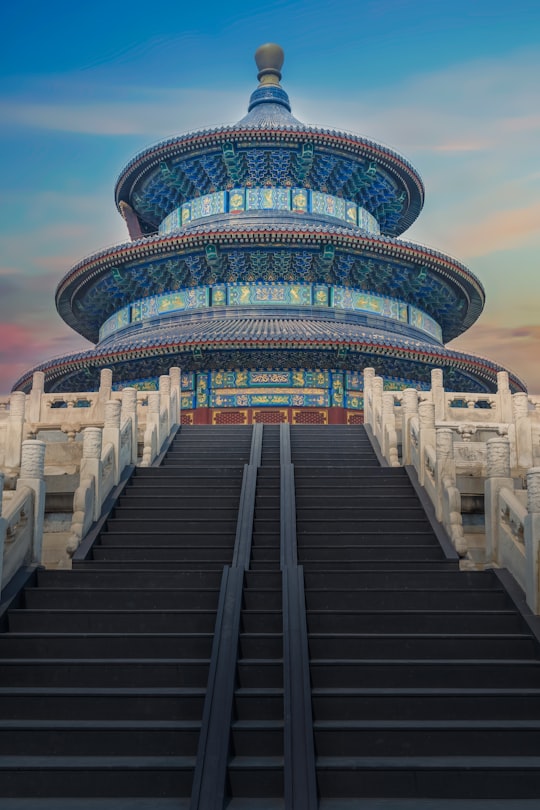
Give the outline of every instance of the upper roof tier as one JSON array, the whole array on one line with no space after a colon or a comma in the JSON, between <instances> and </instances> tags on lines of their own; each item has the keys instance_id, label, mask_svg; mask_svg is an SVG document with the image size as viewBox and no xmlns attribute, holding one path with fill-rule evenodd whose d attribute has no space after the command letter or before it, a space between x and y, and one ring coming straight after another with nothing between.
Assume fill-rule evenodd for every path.
<instances>
[{"instance_id":1,"label":"upper roof tier","mask_svg":"<svg viewBox=\"0 0 540 810\"><path fill-rule=\"evenodd\" d=\"M234 125L201 130L165 140L141 152L124 169L117 182L115 192L117 208L126 217L134 211L142 235L156 233L163 219L184 204L204 195L236 188L262 187L310 189L352 201L374 217L384 235L399 236L415 221L423 206L424 188L420 176L404 158L386 147L362 137L339 131L305 125L292 115L288 96L280 84L283 53L279 46L269 44L260 47L256 54L259 84L251 96L247 115Z\"/></svg>"}]
</instances>

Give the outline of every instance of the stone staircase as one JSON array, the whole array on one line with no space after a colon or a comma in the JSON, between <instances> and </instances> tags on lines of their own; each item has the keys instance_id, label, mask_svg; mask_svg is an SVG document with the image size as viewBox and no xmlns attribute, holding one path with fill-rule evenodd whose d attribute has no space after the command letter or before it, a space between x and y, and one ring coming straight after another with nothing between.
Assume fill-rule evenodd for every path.
<instances>
[{"instance_id":1,"label":"stone staircase","mask_svg":"<svg viewBox=\"0 0 540 810\"><path fill-rule=\"evenodd\" d=\"M7 810L38 808L189 808L193 810L334 810L383 807L524 807L540 795L540 666L535 620L517 607L499 572L460 572L457 557L430 523L406 470L381 467L363 426L259 426L183 426L158 468L136 468L93 546L75 558L72 571L35 571L6 612L0 642L0 807Z\"/></svg>"}]
</instances>

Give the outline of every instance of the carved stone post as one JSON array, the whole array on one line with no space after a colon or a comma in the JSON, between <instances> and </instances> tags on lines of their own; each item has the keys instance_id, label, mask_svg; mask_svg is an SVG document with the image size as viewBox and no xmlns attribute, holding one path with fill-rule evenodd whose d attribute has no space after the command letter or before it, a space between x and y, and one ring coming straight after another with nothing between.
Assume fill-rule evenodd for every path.
<instances>
[{"instance_id":1,"label":"carved stone post","mask_svg":"<svg viewBox=\"0 0 540 810\"><path fill-rule=\"evenodd\" d=\"M178 367L173 367L170 369L171 387L171 393L175 407L173 414L175 423L179 425L181 424L182 404L182 378L181 369Z\"/></svg>"},{"instance_id":2,"label":"carved stone post","mask_svg":"<svg viewBox=\"0 0 540 810\"><path fill-rule=\"evenodd\" d=\"M413 388L403 389L401 405L402 415L402 461L403 465L407 465L411 464L411 448L410 425L411 417L418 413L418 391Z\"/></svg>"},{"instance_id":3,"label":"carved stone post","mask_svg":"<svg viewBox=\"0 0 540 810\"><path fill-rule=\"evenodd\" d=\"M488 478L510 478L510 446L508 438L504 436L497 436L488 440L486 444L486 465Z\"/></svg>"},{"instance_id":4,"label":"carved stone post","mask_svg":"<svg viewBox=\"0 0 540 810\"><path fill-rule=\"evenodd\" d=\"M439 521L443 522L444 512L444 497L443 488L446 487L454 486L456 480L453 447L453 432L451 428L440 427L436 429L436 462L435 477L437 485L438 496L436 506L436 516Z\"/></svg>"},{"instance_id":5,"label":"carved stone post","mask_svg":"<svg viewBox=\"0 0 540 810\"><path fill-rule=\"evenodd\" d=\"M110 400L112 392L113 374L112 369L105 368L100 371L100 379L97 402L95 406L94 414L94 418L101 420L104 420L105 405Z\"/></svg>"},{"instance_id":6,"label":"carved stone post","mask_svg":"<svg viewBox=\"0 0 540 810\"><path fill-rule=\"evenodd\" d=\"M431 384L432 400L435 406L435 419L438 421L446 421L446 403L445 392L443 382L443 371L440 369L433 369L431 372Z\"/></svg>"},{"instance_id":7,"label":"carved stone post","mask_svg":"<svg viewBox=\"0 0 540 810\"><path fill-rule=\"evenodd\" d=\"M137 390L131 387L127 387L122 390L121 424L123 424L127 418L131 419L132 425L132 436L131 463L136 465L138 456L138 430L137 407Z\"/></svg>"},{"instance_id":8,"label":"carved stone post","mask_svg":"<svg viewBox=\"0 0 540 810\"><path fill-rule=\"evenodd\" d=\"M382 435L383 441L382 452L388 463L393 467L399 466L399 461L397 443L396 421L394 407L394 394L391 392L383 392L382 397Z\"/></svg>"},{"instance_id":9,"label":"carved stone post","mask_svg":"<svg viewBox=\"0 0 540 810\"><path fill-rule=\"evenodd\" d=\"M418 450L418 459L419 469L417 470L420 484L424 487L426 471L425 448L430 445L434 451L436 446L435 431L435 407L433 402L425 401L419 402L418 411L419 427Z\"/></svg>"},{"instance_id":10,"label":"carved stone post","mask_svg":"<svg viewBox=\"0 0 540 810\"><path fill-rule=\"evenodd\" d=\"M28 397L26 409L26 418L29 423L39 423L40 421L44 421L41 416L42 412L42 398L44 393L45 375L43 372L37 371L33 373L32 382L32 388Z\"/></svg>"},{"instance_id":11,"label":"carved stone post","mask_svg":"<svg viewBox=\"0 0 540 810\"><path fill-rule=\"evenodd\" d=\"M104 428L109 429L113 428L118 430L120 429L121 411L121 403L117 400L111 400L106 404L105 411Z\"/></svg>"},{"instance_id":12,"label":"carved stone post","mask_svg":"<svg viewBox=\"0 0 540 810\"><path fill-rule=\"evenodd\" d=\"M372 408L371 415L373 432L379 443L381 450L383 446L383 429L382 398L384 387L384 382L382 377L376 375L372 377L371 388L372 395L371 393Z\"/></svg>"},{"instance_id":13,"label":"carved stone post","mask_svg":"<svg viewBox=\"0 0 540 810\"><path fill-rule=\"evenodd\" d=\"M113 377L113 373L111 369L105 368L100 371L99 398L106 401L110 399L112 389Z\"/></svg>"},{"instance_id":14,"label":"carved stone post","mask_svg":"<svg viewBox=\"0 0 540 810\"><path fill-rule=\"evenodd\" d=\"M375 375L375 370L370 367L364 369L363 375L364 381L364 422L370 426L373 430L374 425L373 422L372 397L372 382Z\"/></svg>"},{"instance_id":15,"label":"carved stone post","mask_svg":"<svg viewBox=\"0 0 540 810\"><path fill-rule=\"evenodd\" d=\"M102 450L102 430L97 427L86 427L83 433L83 455L80 467L80 480L88 478L93 478L95 483L95 500L93 510L93 520L97 520L101 514L103 485L102 476L102 466L101 462Z\"/></svg>"},{"instance_id":16,"label":"carved stone post","mask_svg":"<svg viewBox=\"0 0 540 810\"><path fill-rule=\"evenodd\" d=\"M173 424L181 424L181 369L177 367L171 367L169 371L171 390L171 396L172 416Z\"/></svg>"},{"instance_id":17,"label":"carved stone post","mask_svg":"<svg viewBox=\"0 0 540 810\"><path fill-rule=\"evenodd\" d=\"M444 462L454 459L453 444L453 432L451 428L441 427L436 429L436 450L437 460Z\"/></svg>"},{"instance_id":18,"label":"carved stone post","mask_svg":"<svg viewBox=\"0 0 540 810\"><path fill-rule=\"evenodd\" d=\"M17 482L16 489L18 490L23 487L28 487L34 491L34 517L32 535L32 561L37 563L41 562L43 538L43 531L45 504L45 489L44 472L46 443L35 439L23 441L22 448L20 476Z\"/></svg>"},{"instance_id":19,"label":"carved stone post","mask_svg":"<svg viewBox=\"0 0 540 810\"><path fill-rule=\"evenodd\" d=\"M540 467L533 467L527 471L527 507L528 513L525 519L524 532L526 559L526 597L528 605L535 614L540 614L540 563L539 559L540 551Z\"/></svg>"},{"instance_id":20,"label":"carved stone post","mask_svg":"<svg viewBox=\"0 0 540 810\"><path fill-rule=\"evenodd\" d=\"M9 416L6 435L5 460L6 469L15 470L21 465L21 454L24 435L24 430L26 399L26 395L22 392L13 392L10 397L10 403Z\"/></svg>"},{"instance_id":21,"label":"carved stone post","mask_svg":"<svg viewBox=\"0 0 540 810\"><path fill-rule=\"evenodd\" d=\"M498 417L500 421L508 423L512 422L512 397L509 385L509 381L508 372L502 371L497 373L497 380L498 408L499 412Z\"/></svg>"},{"instance_id":22,"label":"carved stone post","mask_svg":"<svg viewBox=\"0 0 540 810\"><path fill-rule=\"evenodd\" d=\"M161 399L160 409L166 411L167 415L166 434L169 435L173 422L170 403L171 397L171 381L169 375L163 375L159 377L159 391ZM165 438L160 436L160 447Z\"/></svg>"},{"instance_id":23,"label":"carved stone post","mask_svg":"<svg viewBox=\"0 0 540 810\"><path fill-rule=\"evenodd\" d=\"M499 564L499 533L500 519L499 494L502 488L514 489L514 484L510 474L510 444L508 438L504 436L497 436L488 440L486 444L486 467L485 496L484 510L485 514L486 556L486 563Z\"/></svg>"},{"instance_id":24,"label":"carved stone post","mask_svg":"<svg viewBox=\"0 0 540 810\"><path fill-rule=\"evenodd\" d=\"M112 444L114 451L114 485L118 484L122 472L121 465L121 434L120 430L121 404L118 400L109 400L105 405L105 411L104 426L102 436L103 445Z\"/></svg>"},{"instance_id":25,"label":"carved stone post","mask_svg":"<svg viewBox=\"0 0 540 810\"><path fill-rule=\"evenodd\" d=\"M518 466L523 470L527 469L533 465L533 451L532 428L529 416L529 409L528 394L520 392L512 396L513 411L515 426L516 452L516 461Z\"/></svg>"},{"instance_id":26,"label":"carved stone post","mask_svg":"<svg viewBox=\"0 0 540 810\"><path fill-rule=\"evenodd\" d=\"M160 394L157 390L148 393L148 401L142 460L141 466L146 467L151 465L158 452L160 437Z\"/></svg>"}]
</instances>

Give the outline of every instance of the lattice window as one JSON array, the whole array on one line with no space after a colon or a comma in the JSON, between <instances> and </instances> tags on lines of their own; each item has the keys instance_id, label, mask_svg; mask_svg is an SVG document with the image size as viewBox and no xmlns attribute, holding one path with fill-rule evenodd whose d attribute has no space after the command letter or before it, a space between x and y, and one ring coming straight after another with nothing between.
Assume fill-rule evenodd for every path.
<instances>
[{"instance_id":1,"label":"lattice window","mask_svg":"<svg viewBox=\"0 0 540 810\"><path fill-rule=\"evenodd\" d=\"M213 415L213 423L218 425L246 424L247 420L247 416L246 412L238 411L216 411Z\"/></svg>"},{"instance_id":2,"label":"lattice window","mask_svg":"<svg viewBox=\"0 0 540 810\"><path fill-rule=\"evenodd\" d=\"M287 423L287 411L266 410L264 411L259 411L253 412L253 422L256 423L272 424Z\"/></svg>"},{"instance_id":3,"label":"lattice window","mask_svg":"<svg viewBox=\"0 0 540 810\"><path fill-rule=\"evenodd\" d=\"M352 424L364 424L364 413L350 413L350 411L347 415L347 424L351 425Z\"/></svg>"},{"instance_id":4,"label":"lattice window","mask_svg":"<svg viewBox=\"0 0 540 810\"><path fill-rule=\"evenodd\" d=\"M304 410L302 411L298 411L293 414L293 424L327 424L327 415L326 411L314 411Z\"/></svg>"}]
</instances>

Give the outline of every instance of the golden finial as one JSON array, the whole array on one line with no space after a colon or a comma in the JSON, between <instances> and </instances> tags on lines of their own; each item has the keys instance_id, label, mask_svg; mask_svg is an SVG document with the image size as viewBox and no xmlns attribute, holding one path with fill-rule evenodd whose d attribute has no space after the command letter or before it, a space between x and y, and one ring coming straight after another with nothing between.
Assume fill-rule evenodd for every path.
<instances>
[{"instance_id":1,"label":"golden finial","mask_svg":"<svg viewBox=\"0 0 540 810\"><path fill-rule=\"evenodd\" d=\"M267 43L259 47L255 54L255 59L259 72L257 77L261 85L278 85L281 78L281 70L284 60L284 54L283 50L279 45L272 43Z\"/></svg>"}]
</instances>

